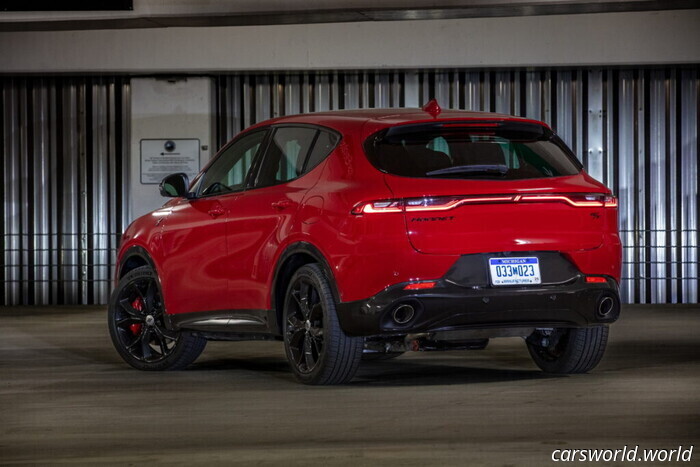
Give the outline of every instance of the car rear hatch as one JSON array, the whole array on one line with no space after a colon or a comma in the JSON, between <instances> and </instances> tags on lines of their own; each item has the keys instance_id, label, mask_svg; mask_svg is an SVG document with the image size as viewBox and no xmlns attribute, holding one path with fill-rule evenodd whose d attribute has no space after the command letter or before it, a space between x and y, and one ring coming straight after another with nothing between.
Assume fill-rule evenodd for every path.
<instances>
[{"instance_id":1,"label":"car rear hatch","mask_svg":"<svg viewBox=\"0 0 700 467\"><path fill-rule=\"evenodd\" d=\"M386 173L385 182L393 194L393 199L372 201L356 207L355 213L403 212L408 237L415 250L429 254L464 254L488 252L551 250L568 251L596 248L601 245L606 227L602 210L617 203L606 188L583 172L580 164L562 142L547 128L539 124L507 121L461 122L443 122L393 127L369 138L365 148L372 163Z\"/></svg>"}]
</instances>

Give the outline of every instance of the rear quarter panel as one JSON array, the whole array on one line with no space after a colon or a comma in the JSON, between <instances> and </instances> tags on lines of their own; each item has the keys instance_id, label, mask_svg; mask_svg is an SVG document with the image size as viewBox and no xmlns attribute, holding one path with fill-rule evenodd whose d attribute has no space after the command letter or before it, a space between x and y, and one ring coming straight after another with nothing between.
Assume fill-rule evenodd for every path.
<instances>
[{"instance_id":1,"label":"rear quarter panel","mask_svg":"<svg viewBox=\"0 0 700 467\"><path fill-rule=\"evenodd\" d=\"M427 257L415 251L409 243L402 214L373 216L351 214L352 207L363 201L390 198L391 194L383 179L383 174L370 164L363 152L361 139L352 134L345 135L341 143L328 158L319 182L307 195L307 199L315 199L315 209L301 210L310 214L301 215L299 221L299 235L288 242L303 241L313 244L324 256L331 268L342 302L351 301L369 297L395 283L410 280L419 270L421 275L429 277L440 277L457 258L453 255Z\"/></svg>"}]
</instances>

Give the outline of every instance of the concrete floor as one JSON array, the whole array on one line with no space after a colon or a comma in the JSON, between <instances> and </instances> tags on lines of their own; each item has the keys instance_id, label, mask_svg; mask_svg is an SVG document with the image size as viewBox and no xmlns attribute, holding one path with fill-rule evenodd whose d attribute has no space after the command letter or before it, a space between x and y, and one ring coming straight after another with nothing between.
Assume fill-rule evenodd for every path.
<instances>
[{"instance_id":1,"label":"concrete floor","mask_svg":"<svg viewBox=\"0 0 700 467\"><path fill-rule=\"evenodd\" d=\"M293 381L280 343L211 343L189 371L153 373L135 371L121 361L109 342L104 308L0 308L0 464L135 464L159 462L174 465L211 464L302 465L328 463L344 465L549 465L552 451L559 448L666 448L688 447L700 441L700 307L625 307L621 320L612 327L608 351L601 365L592 374L549 378L535 368L521 339L495 339L485 351L407 354L395 360L365 364L351 384L339 387L305 387ZM695 446L693 464L700 459L700 446Z\"/></svg>"}]
</instances>

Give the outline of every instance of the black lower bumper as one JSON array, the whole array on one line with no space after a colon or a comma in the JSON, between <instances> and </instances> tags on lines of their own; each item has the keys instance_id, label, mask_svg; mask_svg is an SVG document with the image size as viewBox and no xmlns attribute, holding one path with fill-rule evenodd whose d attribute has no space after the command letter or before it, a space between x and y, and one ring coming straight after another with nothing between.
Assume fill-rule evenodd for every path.
<instances>
[{"instance_id":1,"label":"black lower bumper","mask_svg":"<svg viewBox=\"0 0 700 467\"><path fill-rule=\"evenodd\" d=\"M440 280L433 289L404 291L404 283L386 289L370 299L351 302L340 303L337 308L341 326L347 334L358 336L384 336L467 329L526 327L548 328L553 327L580 327L614 322L619 317L620 305L618 286L612 278L603 283L587 283L585 276L579 273L565 283L522 287L466 286L457 285L446 279ZM398 324L394 311L402 305L411 305L414 315L403 324ZM399 316L401 322L409 315L404 308ZM606 306L601 308L601 302L604 298Z\"/></svg>"}]
</instances>

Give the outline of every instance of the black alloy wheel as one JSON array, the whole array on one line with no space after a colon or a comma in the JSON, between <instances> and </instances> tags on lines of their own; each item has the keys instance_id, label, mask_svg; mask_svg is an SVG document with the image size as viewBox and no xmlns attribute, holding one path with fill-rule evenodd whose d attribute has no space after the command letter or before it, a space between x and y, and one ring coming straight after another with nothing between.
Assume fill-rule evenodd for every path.
<instances>
[{"instance_id":1,"label":"black alloy wheel","mask_svg":"<svg viewBox=\"0 0 700 467\"><path fill-rule=\"evenodd\" d=\"M566 374L585 373L596 367L603 357L607 344L609 327L604 325L581 328L556 328L552 330L538 330L526 339L528 349L533 360L544 372L556 374Z\"/></svg>"},{"instance_id":2,"label":"black alloy wheel","mask_svg":"<svg viewBox=\"0 0 700 467\"><path fill-rule=\"evenodd\" d=\"M320 301L320 295L309 278L301 277L294 284L290 292L293 299L287 318L288 345L291 353L293 362L299 372L306 374L311 373L316 367L322 354L324 341L323 330L323 310Z\"/></svg>"},{"instance_id":3,"label":"black alloy wheel","mask_svg":"<svg viewBox=\"0 0 700 467\"><path fill-rule=\"evenodd\" d=\"M284 336L285 348L290 365L297 379L306 384L341 384L350 380L357 370L362 355L363 341L362 337L351 337L346 335L341 328L336 315L335 304L328 281L318 264L310 264L302 267L293 275L287 290L284 306Z\"/></svg>"},{"instance_id":4,"label":"black alloy wheel","mask_svg":"<svg viewBox=\"0 0 700 467\"><path fill-rule=\"evenodd\" d=\"M125 361L136 368L144 370L163 370L182 369L194 361L202 351L206 344L206 340L184 332L169 330L165 322L165 315L157 278L153 270L146 265L135 269L125 275L113 293L108 314L110 335L116 349Z\"/></svg>"}]
</instances>

